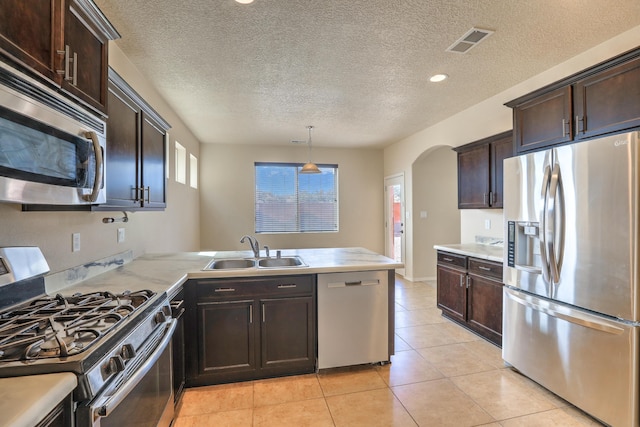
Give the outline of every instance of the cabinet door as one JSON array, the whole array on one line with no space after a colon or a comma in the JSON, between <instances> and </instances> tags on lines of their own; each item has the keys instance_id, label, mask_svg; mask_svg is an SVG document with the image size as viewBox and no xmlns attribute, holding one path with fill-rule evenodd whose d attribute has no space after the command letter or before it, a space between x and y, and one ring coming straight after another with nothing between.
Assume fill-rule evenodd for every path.
<instances>
[{"instance_id":1,"label":"cabinet door","mask_svg":"<svg viewBox=\"0 0 640 427\"><path fill-rule=\"evenodd\" d=\"M106 180L107 204L112 206L133 207L140 207L139 195L138 156L139 149L138 142L140 131L139 126L141 111L139 107L121 90L117 86L109 84L109 116L107 121Z\"/></svg>"},{"instance_id":2,"label":"cabinet door","mask_svg":"<svg viewBox=\"0 0 640 427\"><path fill-rule=\"evenodd\" d=\"M445 314L452 318L461 322L466 322L467 291L466 286L466 273L439 266L437 268L437 306L443 310L443 314Z\"/></svg>"},{"instance_id":3,"label":"cabinet door","mask_svg":"<svg viewBox=\"0 0 640 427\"><path fill-rule=\"evenodd\" d=\"M57 52L62 48L62 32L61 28L62 16L62 0L1 0L0 5L0 51L18 62L27 66L51 80L59 83L62 79L55 71L61 68L63 57Z\"/></svg>"},{"instance_id":4,"label":"cabinet door","mask_svg":"<svg viewBox=\"0 0 640 427\"><path fill-rule=\"evenodd\" d=\"M165 208L166 202L165 155L166 157L165 140L166 132L148 115L143 112L142 117L141 142L141 166L143 193L143 197L142 206L149 208Z\"/></svg>"},{"instance_id":5,"label":"cabinet door","mask_svg":"<svg viewBox=\"0 0 640 427\"><path fill-rule=\"evenodd\" d=\"M513 138L511 133L506 137L491 143L491 207L496 208L503 208L503 160L513 156Z\"/></svg>"},{"instance_id":6,"label":"cabinet door","mask_svg":"<svg viewBox=\"0 0 640 427\"><path fill-rule=\"evenodd\" d=\"M529 101L514 107L514 117L515 149L517 153L533 150L552 145L571 141L573 137L572 120L572 86L566 86L539 96Z\"/></svg>"},{"instance_id":7,"label":"cabinet door","mask_svg":"<svg viewBox=\"0 0 640 427\"><path fill-rule=\"evenodd\" d=\"M256 370L256 340L254 322L255 304L253 299L236 301L201 302L197 304L198 354L198 370L200 375L215 375L234 374Z\"/></svg>"},{"instance_id":8,"label":"cabinet door","mask_svg":"<svg viewBox=\"0 0 640 427\"><path fill-rule=\"evenodd\" d=\"M107 93L108 38L97 29L90 26L90 21L75 0L70 0L65 12L64 39L64 44L68 49L69 60L68 77L62 80L62 89L85 103L101 112L106 113Z\"/></svg>"},{"instance_id":9,"label":"cabinet door","mask_svg":"<svg viewBox=\"0 0 640 427\"><path fill-rule=\"evenodd\" d=\"M574 98L576 121L576 138L586 138L640 126L640 65L640 57L579 81L574 85Z\"/></svg>"},{"instance_id":10,"label":"cabinet door","mask_svg":"<svg viewBox=\"0 0 640 427\"><path fill-rule=\"evenodd\" d=\"M73 420L73 406L72 395L70 394L63 399L57 406L46 415L44 419L39 422L35 427L70 427L74 425Z\"/></svg>"},{"instance_id":11,"label":"cabinet door","mask_svg":"<svg viewBox=\"0 0 640 427\"><path fill-rule=\"evenodd\" d=\"M296 372L312 372L315 367L315 314L313 297L305 297L270 299L261 299L261 368L266 371L274 371L283 370L289 373Z\"/></svg>"},{"instance_id":12,"label":"cabinet door","mask_svg":"<svg viewBox=\"0 0 640 427\"><path fill-rule=\"evenodd\" d=\"M503 286L500 282L472 274L469 274L468 307L467 320L471 327L480 334L487 338L498 345L502 345L502 291Z\"/></svg>"},{"instance_id":13,"label":"cabinet door","mask_svg":"<svg viewBox=\"0 0 640 427\"><path fill-rule=\"evenodd\" d=\"M490 151L489 144L483 144L469 150L458 153L458 205L459 209L472 208L482 208L489 207L490 179Z\"/></svg>"}]
</instances>

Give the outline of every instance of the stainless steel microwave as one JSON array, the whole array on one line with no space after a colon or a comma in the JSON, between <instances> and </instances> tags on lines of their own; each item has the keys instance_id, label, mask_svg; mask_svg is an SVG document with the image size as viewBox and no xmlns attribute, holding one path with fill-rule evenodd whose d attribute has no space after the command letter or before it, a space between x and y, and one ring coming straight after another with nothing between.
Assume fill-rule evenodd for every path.
<instances>
[{"instance_id":1,"label":"stainless steel microwave","mask_svg":"<svg viewBox=\"0 0 640 427\"><path fill-rule=\"evenodd\" d=\"M77 205L98 204L106 202L105 175L105 159L106 124L102 118L64 98L55 90L0 62L0 202L13 202L26 204L63 205Z\"/></svg>"}]
</instances>

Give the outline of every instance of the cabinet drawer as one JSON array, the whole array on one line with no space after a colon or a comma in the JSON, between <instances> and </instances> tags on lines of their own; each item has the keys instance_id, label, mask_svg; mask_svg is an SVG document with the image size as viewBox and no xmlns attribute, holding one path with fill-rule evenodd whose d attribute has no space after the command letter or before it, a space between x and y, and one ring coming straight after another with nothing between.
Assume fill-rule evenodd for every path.
<instances>
[{"instance_id":1,"label":"cabinet drawer","mask_svg":"<svg viewBox=\"0 0 640 427\"><path fill-rule=\"evenodd\" d=\"M502 264L495 262L487 261L474 258L469 258L469 262L468 269L469 273L487 277L496 279L502 282Z\"/></svg>"},{"instance_id":2,"label":"cabinet drawer","mask_svg":"<svg viewBox=\"0 0 640 427\"><path fill-rule=\"evenodd\" d=\"M211 299L261 296L275 297L282 296L290 296L313 295L314 285L314 276L309 275L303 276L291 275L293 276L279 276L266 278L262 277L258 278L250 278L197 280L195 286L198 300L205 299Z\"/></svg>"},{"instance_id":3,"label":"cabinet drawer","mask_svg":"<svg viewBox=\"0 0 640 427\"><path fill-rule=\"evenodd\" d=\"M282 276L271 279L262 281L261 286L261 292L266 292L275 297L289 295L313 295L314 283L313 276Z\"/></svg>"},{"instance_id":4,"label":"cabinet drawer","mask_svg":"<svg viewBox=\"0 0 640 427\"><path fill-rule=\"evenodd\" d=\"M438 251L437 254L437 262L441 265L459 269L467 269L467 257L465 256L453 254L448 252L444 252Z\"/></svg>"}]
</instances>

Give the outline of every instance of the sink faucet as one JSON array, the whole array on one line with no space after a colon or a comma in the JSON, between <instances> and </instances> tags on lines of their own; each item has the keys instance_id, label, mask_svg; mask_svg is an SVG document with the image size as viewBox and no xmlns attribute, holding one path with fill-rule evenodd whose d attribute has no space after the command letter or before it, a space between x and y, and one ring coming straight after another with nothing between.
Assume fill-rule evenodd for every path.
<instances>
[{"instance_id":1,"label":"sink faucet","mask_svg":"<svg viewBox=\"0 0 640 427\"><path fill-rule=\"evenodd\" d=\"M245 235L241 238L240 243L244 243L246 238L247 239L249 243L254 254L254 258L259 258L260 254L260 246L258 241L255 237L247 236L249 235Z\"/></svg>"}]
</instances>

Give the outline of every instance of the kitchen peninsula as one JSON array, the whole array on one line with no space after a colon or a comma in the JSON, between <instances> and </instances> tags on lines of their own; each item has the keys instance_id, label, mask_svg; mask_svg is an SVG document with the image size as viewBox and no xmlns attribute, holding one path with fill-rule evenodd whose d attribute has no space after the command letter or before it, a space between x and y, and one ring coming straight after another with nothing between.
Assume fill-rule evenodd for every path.
<instances>
[{"instance_id":1,"label":"kitchen peninsula","mask_svg":"<svg viewBox=\"0 0 640 427\"><path fill-rule=\"evenodd\" d=\"M223 270L202 270L214 259L234 259L253 258L253 253L248 251L230 251L147 254L133 260L130 252L121 254L47 276L45 280L47 293L51 295L60 294L67 295L78 293L105 292L121 293L127 290L136 291L144 289L155 292L158 298L165 293L172 299L188 286L196 289L202 281L233 280L240 284L244 280L269 280L277 278L309 277L315 299L316 276L323 274L352 274L358 272L378 272L389 278L388 294L388 323L389 338L388 356L393 355L394 307L394 270L403 264L363 248L322 248L314 249L281 250L281 257L299 256L306 266L300 267L227 269ZM39 403L38 412L43 418L66 397L55 390L59 390L62 385L49 388L33 387L30 397L35 402L46 402L46 404ZM9 396L4 402L4 407L23 411L26 405L11 405ZM66 387L71 378L66 374L59 377ZM10 378L1 378L0 388L14 380ZM198 338L195 334L185 336L187 340ZM317 350L314 338L313 342L314 358ZM312 305L314 315L316 302L314 298ZM196 309L186 306L187 311ZM313 324L316 328L314 316Z\"/></svg>"}]
</instances>

